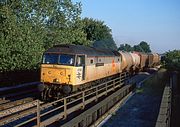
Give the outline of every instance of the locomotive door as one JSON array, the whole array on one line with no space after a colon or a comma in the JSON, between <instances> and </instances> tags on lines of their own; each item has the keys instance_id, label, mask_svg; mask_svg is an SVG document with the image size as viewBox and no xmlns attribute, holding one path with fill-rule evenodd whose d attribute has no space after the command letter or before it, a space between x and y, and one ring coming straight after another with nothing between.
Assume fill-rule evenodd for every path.
<instances>
[{"instance_id":1,"label":"locomotive door","mask_svg":"<svg viewBox=\"0 0 180 127\"><path fill-rule=\"evenodd\" d=\"M78 67L82 67L82 80L85 80L85 55L77 55L77 60L76 64Z\"/></svg>"}]
</instances>

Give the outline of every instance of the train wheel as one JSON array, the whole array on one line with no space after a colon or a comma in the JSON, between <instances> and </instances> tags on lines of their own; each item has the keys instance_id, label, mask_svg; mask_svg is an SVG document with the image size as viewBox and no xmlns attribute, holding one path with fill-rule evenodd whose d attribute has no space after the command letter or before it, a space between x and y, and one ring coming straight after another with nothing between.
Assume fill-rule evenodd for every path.
<instances>
[{"instance_id":1,"label":"train wheel","mask_svg":"<svg viewBox=\"0 0 180 127\"><path fill-rule=\"evenodd\" d=\"M52 91L51 93L52 89L50 87L47 92L48 99L49 98L53 97L52 96Z\"/></svg>"},{"instance_id":2,"label":"train wheel","mask_svg":"<svg viewBox=\"0 0 180 127\"><path fill-rule=\"evenodd\" d=\"M71 93L72 89L71 90L70 86L64 85L62 88L63 93L67 95Z\"/></svg>"},{"instance_id":3,"label":"train wheel","mask_svg":"<svg viewBox=\"0 0 180 127\"><path fill-rule=\"evenodd\" d=\"M46 99L45 92L46 94L46 89L44 89L41 93L41 99L45 101Z\"/></svg>"},{"instance_id":4,"label":"train wheel","mask_svg":"<svg viewBox=\"0 0 180 127\"><path fill-rule=\"evenodd\" d=\"M49 98L48 93L49 89L47 88L44 93L44 99L45 101L49 101Z\"/></svg>"},{"instance_id":5,"label":"train wheel","mask_svg":"<svg viewBox=\"0 0 180 127\"><path fill-rule=\"evenodd\" d=\"M57 92L56 96L57 94L57 99L60 99L61 97L61 93L59 91L55 91Z\"/></svg>"}]
</instances>

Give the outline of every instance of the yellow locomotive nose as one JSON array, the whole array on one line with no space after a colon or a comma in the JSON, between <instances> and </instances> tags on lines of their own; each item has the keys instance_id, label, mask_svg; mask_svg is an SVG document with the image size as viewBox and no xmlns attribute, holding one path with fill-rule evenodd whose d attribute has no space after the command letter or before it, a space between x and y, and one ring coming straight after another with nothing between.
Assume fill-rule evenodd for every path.
<instances>
[{"instance_id":1,"label":"yellow locomotive nose","mask_svg":"<svg viewBox=\"0 0 180 127\"><path fill-rule=\"evenodd\" d=\"M70 84L73 82L70 80L73 80L69 78L69 75L72 75L72 68L68 68L67 66L59 65L53 66L55 65L41 65L41 82L47 83L60 84Z\"/></svg>"},{"instance_id":2,"label":"yellow locomotive nose","mask_svg":"<svg viewBox=\"0 0 180 127\"><path fill-rule=\"evenodd\" d=\"M48 71L48 74L51 74L51 71Z\"/></svg>"}]
</instances>

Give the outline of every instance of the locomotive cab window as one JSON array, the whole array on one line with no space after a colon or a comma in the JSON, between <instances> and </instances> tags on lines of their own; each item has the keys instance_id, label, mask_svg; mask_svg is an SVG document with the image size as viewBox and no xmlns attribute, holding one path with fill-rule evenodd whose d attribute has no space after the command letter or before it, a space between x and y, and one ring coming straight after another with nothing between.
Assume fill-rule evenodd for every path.
<instances>
[{"instance_id":1,"label":"locomotive cab window","mask_svg":"<svg viewBox=\"0 0 180 127\"><path fill-rule=\"evenodd\" d=\"M61 54L44 54L43 59L43 63L46 64L53 64L68 65L74 65L74 61L75 57L73 55Z\"/></svg>"},{"instance_id":2,"label":"locomotive cab window","mask_svg":"<svg viewBox=\"0 0 180 127\"><path fill-rule=\"evenodd\" d=\"M85 56L81 55L78 55L77 57L76 66L84 66L85 64Z\"/></svg>"},{"instance_id":3,"label":"locomotive cab window","mask_svg":"<svg viewBox=\"0 0 180 127\"><path fill-rule=\"evenodd\" d=\"M59 60L59 64L68 65L74 65L74 56L73 55L69 55L61 54Z\"/></svg>"},{"instance_id":4,"label":"locomotive cab window","mask_svg":"<svg viewBox=\"0 0 180 127\"><path fill-rule=\"evenodd\" d=\"M58 54L44 54L43 59L43 63L46 64L58 64L58 60L59 56Z\"/></svg>"}]
</instances>

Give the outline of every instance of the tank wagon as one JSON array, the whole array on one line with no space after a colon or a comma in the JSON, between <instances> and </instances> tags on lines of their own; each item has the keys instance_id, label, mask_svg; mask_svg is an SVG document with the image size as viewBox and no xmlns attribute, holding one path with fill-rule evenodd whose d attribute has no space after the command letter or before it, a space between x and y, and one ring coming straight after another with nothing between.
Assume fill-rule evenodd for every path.
<instances>
[{"instance_id":1,"label":"tank wagon","mask_svg":"<svg viewBox=\"0 0 180 127\"><path fill-rule=\"evenodd\" d=\"M153 67L159 64L160 60L160 56L156 53L152 53L148 54L148 67Z\"/></svg>"},{"instance_id":2,"label":"tank wagon","mask_svg":"<svg viewBox=\"0 0 180 127\"><path fill-rule=\"evenodd\" d=\"M92 47L88 47L80 45L57 45L44 52L41 67L41 81L43 85L42 99L47 100L51 98L55 98L56 99L62 96L70 94L75 92L80 91L111 79L118 77L121 72L126 71L133 73L142 70L147 67L153 67L158 64L158 56L154 55L136 52L128 53L130 52L114 51L97 49Z\"/></svg>"},{"instance_id":3,"label":"tank wagon","mask_svg":"<svg viewBox=\"0 0 180 127\"><path fill-rule=\"evenodd\" d=\"M148 67L148 54L143 53L139 52L135 52L135 54L138 54L140 58L139 70L143 70Z\"/></svg>"},{"instance_id":4,"label":"tank wagon","mask_svg":"<svg viewBox=\"0 0 180 127\"><path fill-rule=\"evenodd\" d=\"M133 66L133 59L130 53L121 51L119 52L120 54L122 59L121 66L121 70L124 71L131 71Z\"/></svg>"},{"instance_id":5,"label":"tank wagon","mask_svg":"<svg viewBox=\"0 0 180 127\"><path fill-rule=\"evenodd\" d=\"M139 67L141 60L140 62L140 57L137 53L133 52L129 54L132 56L133 64L133 71L135 72L139 71L140 67L140 65Z\"/></svg>"}]
</instances>

